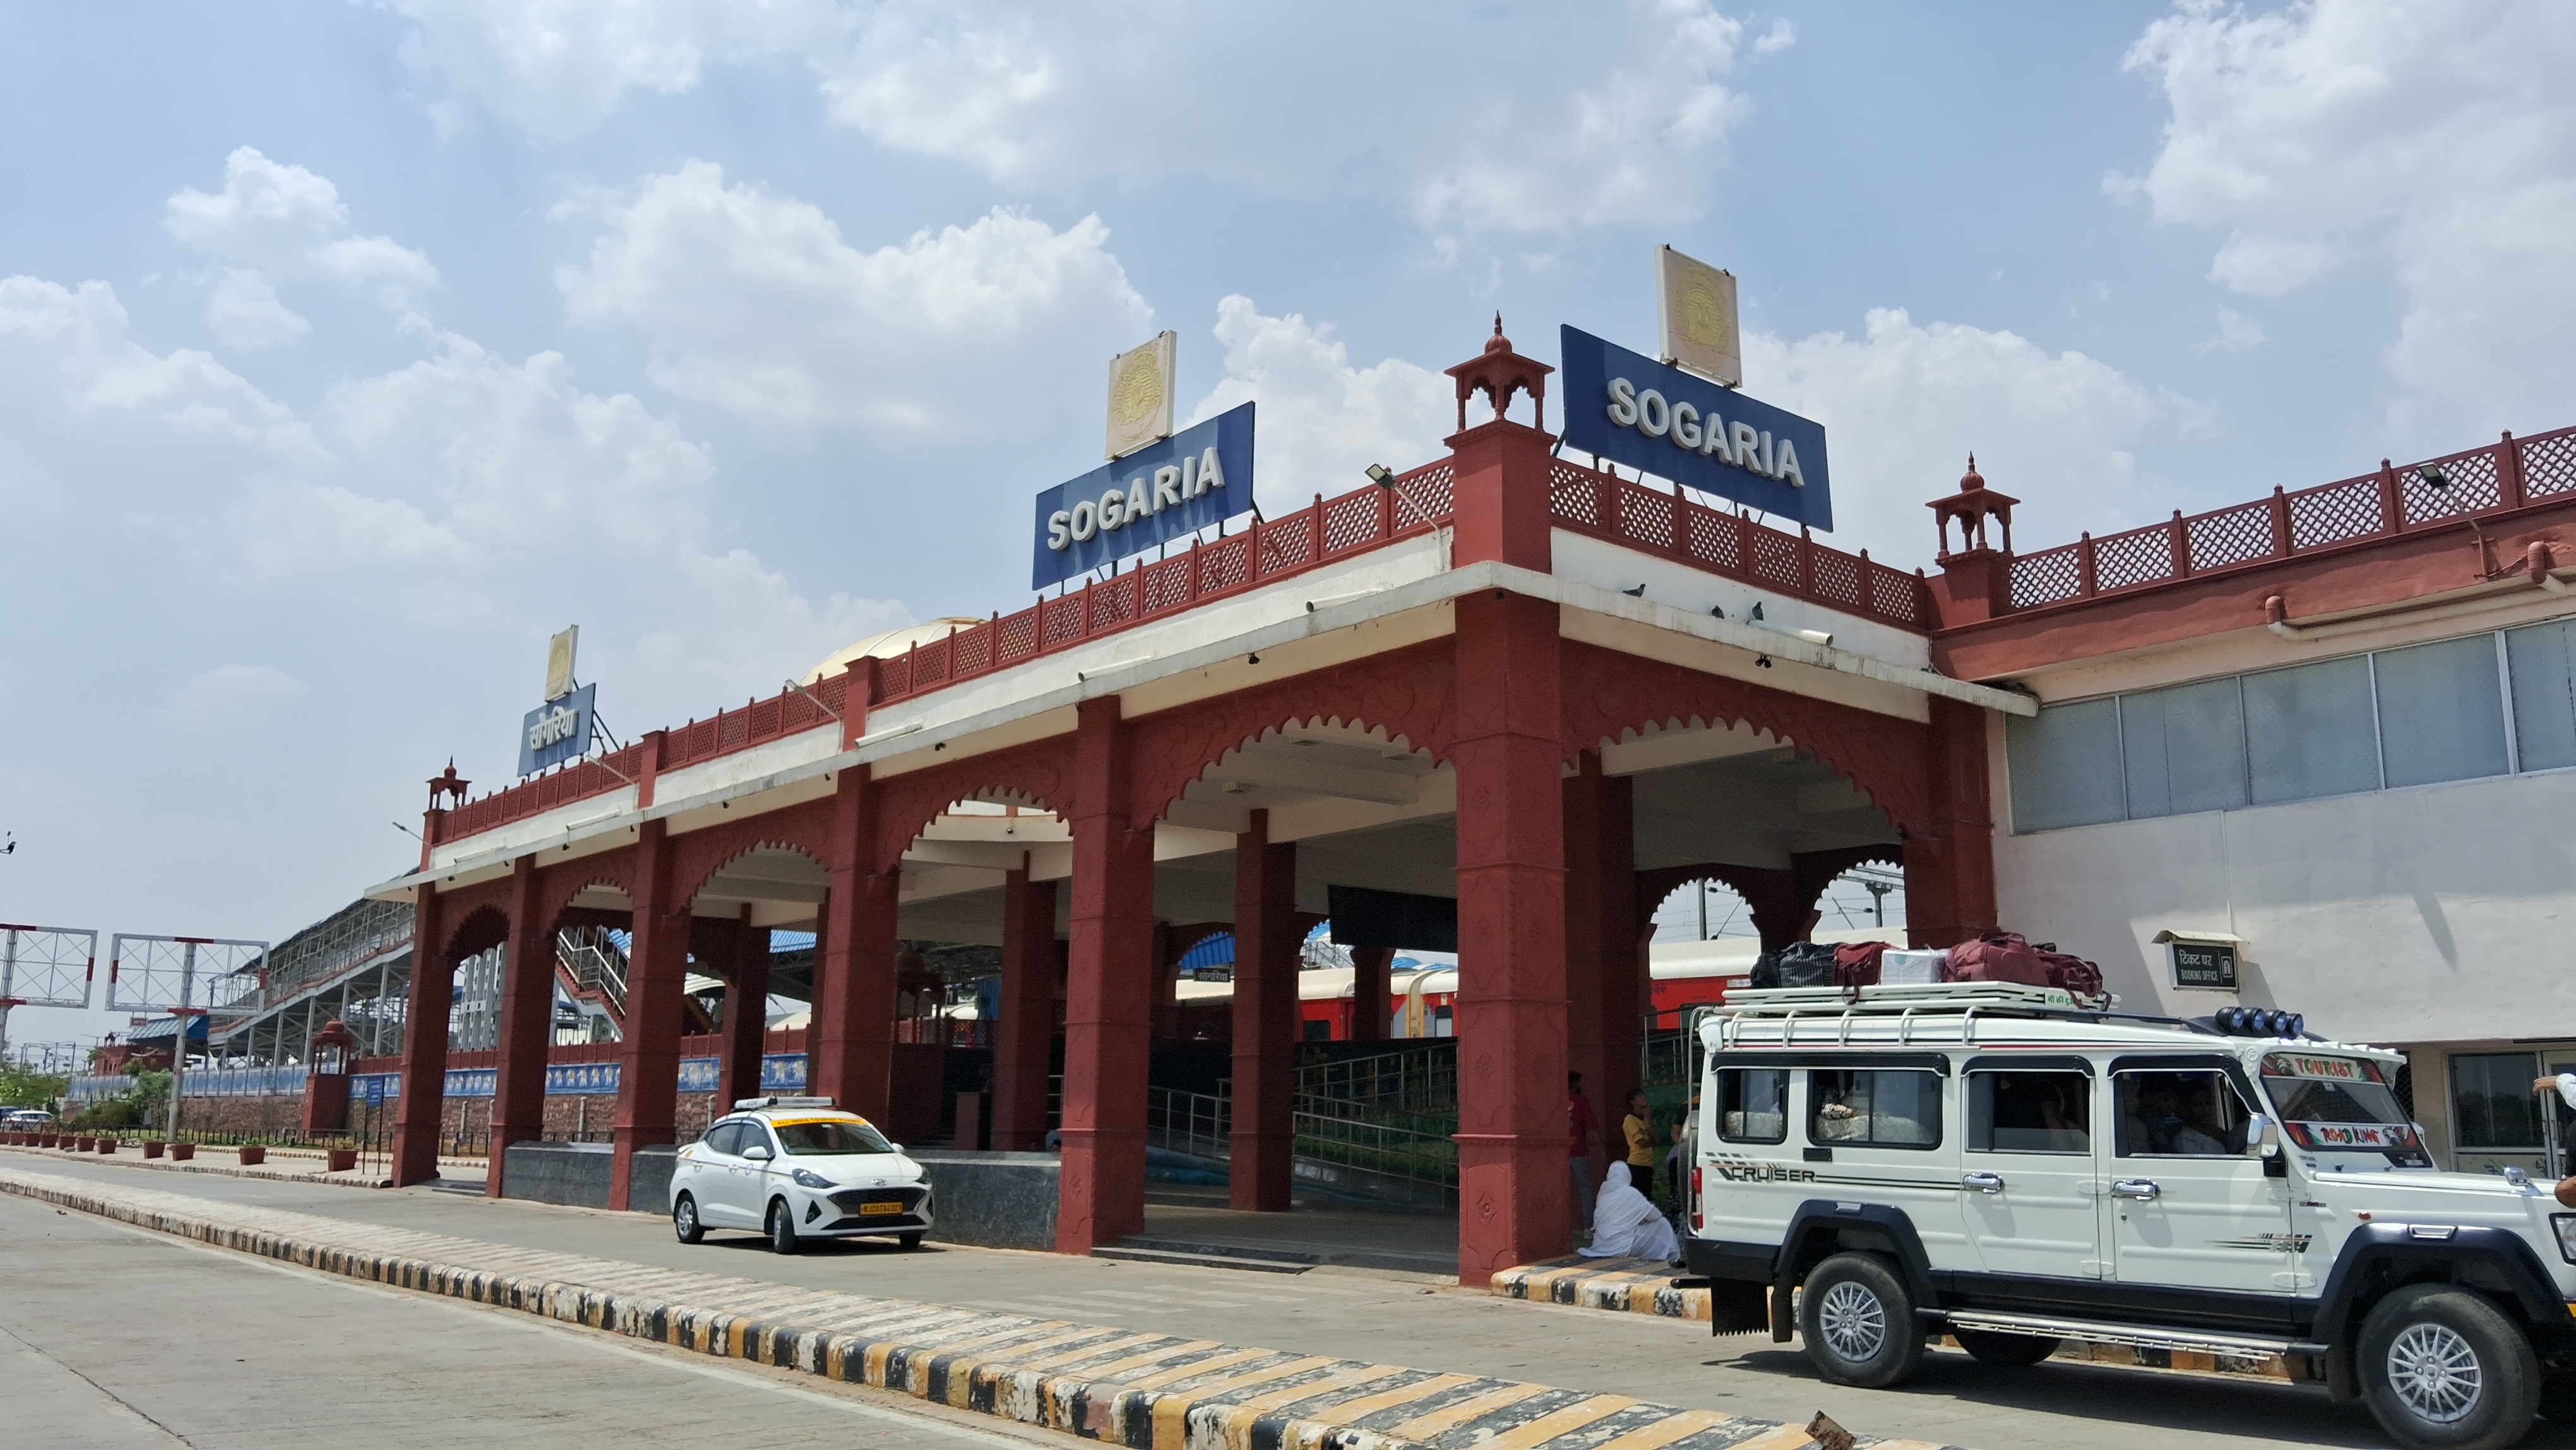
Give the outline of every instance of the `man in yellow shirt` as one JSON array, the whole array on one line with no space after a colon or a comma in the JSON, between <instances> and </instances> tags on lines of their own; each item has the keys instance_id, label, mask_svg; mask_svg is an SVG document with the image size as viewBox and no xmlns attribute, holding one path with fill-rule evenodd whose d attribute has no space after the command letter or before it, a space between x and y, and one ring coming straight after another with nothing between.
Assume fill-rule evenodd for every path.
<instances>
[{"instance_id":1,"label":"man in yellow shirt","mask_svg":"<svg viewBox=\"0 0 2576 1450\"><path fill-rule=\"evenodd\" d=\"M1654 1172L1661 1145L1657 1142L1651 1111L1642 1088L1632 1090L1627 1099L1627 1113L1622 1126L1627 1148L1626 1158L1634 1186L1650 1200L1654 1199Z\"/></svg>"}]
</instances>

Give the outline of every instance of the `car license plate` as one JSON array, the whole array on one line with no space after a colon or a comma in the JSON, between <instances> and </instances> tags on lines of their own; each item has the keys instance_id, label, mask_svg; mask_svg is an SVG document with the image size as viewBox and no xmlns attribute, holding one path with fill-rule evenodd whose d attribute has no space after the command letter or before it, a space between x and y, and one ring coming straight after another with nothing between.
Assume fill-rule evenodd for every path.
<instances>
[{"instance_id":1,"label":"car license plate","mask_svg":"<svg viewBox=\"0 0 2576 1450\"><path fill-rule=\"evenodd\" d=\"M904 1206L899 1202L887 1202L871 1202L861 1205L860 1212L862 1216L901 1214Z\"/></svg>"}]
</instances>

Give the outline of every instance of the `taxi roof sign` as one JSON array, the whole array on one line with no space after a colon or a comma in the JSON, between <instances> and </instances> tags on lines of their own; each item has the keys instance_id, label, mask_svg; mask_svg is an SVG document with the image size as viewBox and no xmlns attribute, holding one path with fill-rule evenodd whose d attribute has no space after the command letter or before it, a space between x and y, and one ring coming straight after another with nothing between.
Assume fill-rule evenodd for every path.
<instances>
[{"instance_id":1,"label":"taxi roof sign","mask_svg":"<svg viewBox=\"0 0 2576 1450\"><path fill-rule=\"evenodd\" d=\"M732 1110L740 1111L770 1108L837 1108L836 1099L828 1096L765 1096L736 1100Z\"/></svg>"}]
</instances>

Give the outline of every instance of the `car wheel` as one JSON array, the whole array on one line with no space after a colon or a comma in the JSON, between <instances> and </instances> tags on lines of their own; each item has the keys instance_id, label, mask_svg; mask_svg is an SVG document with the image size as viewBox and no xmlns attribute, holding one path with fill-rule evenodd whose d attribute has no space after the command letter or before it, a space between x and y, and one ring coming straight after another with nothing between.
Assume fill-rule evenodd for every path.
<instances>
[{"instance_id":1,"label":"car wheel","mask_svg":"<svg viewBox=\"0 0 2576 1450\"><path fill-rule=\"evenodd\" d=\"M1824 1378L1835 1383L1872 1388L1887 1386L1910 1377L1920 1362L1925 1336L1910 1293L1885 1261L1868 1254L1849 1252L1830 1257L1809 1273L1801 1294L1800 1323L1806 1356Z\"/></svg>"},{"instance_id":2,"label":"car wheel","mask_svg":"<svg viewBox=\"0 0 2576 1450\"><path fill-rule=\"evenodd\" d=\"M1982 1364L1999 1368L2024 1368L2039 1363L2055 1351L2062 1341L2057 1338L1961 1329L1953 1332L1961 1347Z\"/></svg>"},{"instance_id":3,"label":"car wheel","mask_svg":"<svg viewBox=\"0 0 2576 1450\"><path fill-rule=\"evenodd\" d=\"M909 1250L918 1249L921 1245L925 1236L924 1231L912 1231L898 1235L898 1242L903 1249Z\"/></svg>"},{"instance_id":4,"label":"car wheel","mask_svg":"<svg viewBox=\"0 0 2576 1450\"><path fill-rule=\"evenodd\" d=\"M678 1241L683 1244L697 1244L703 1239L704 1231L693 1196L683 1191L674 1201L672 1212L673 1227Z\"/></svg>"},{"instance_id":5,"label":"car wheel","mask_svg":"<svg viewBox=\"0 0 2576 1450\"><path fill-rule=\"evenodd\" d=\"M2535 1352L2519 1328L2494 1306L2473 1293L2439 1284L2419 1284L2395 1291L2373 1308L2363 1323L2356 1356L2365 1401L2384 1432L2410 1450L2500 1450L2524 1437L2538 1408L2542 1381Z\"/></svg>"},{"instance_id":6,"label":"car wheel","mask_svg":"<svg viewBox=\"0 0 2576 1450\"><path fill-rule=\"evenodd\" d=\"M767 1229L770 1247L773 1252L782 1255L792 1255L798 1251L799 1242L791 1210L782 1198L772 1202L767 1215Z\"/></svg>"}]
</instances>

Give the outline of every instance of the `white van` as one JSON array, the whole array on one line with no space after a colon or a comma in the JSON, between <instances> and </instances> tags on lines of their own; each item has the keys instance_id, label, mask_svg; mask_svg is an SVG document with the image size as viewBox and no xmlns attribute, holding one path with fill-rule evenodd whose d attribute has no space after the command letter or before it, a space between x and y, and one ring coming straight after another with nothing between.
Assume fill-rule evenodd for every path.
<instances>
[{"instance_id":1,"label":"white van","mask_svg":"<svg viewBox=\"0 0 2576 1450\"><path fill-rule=\"evenodd\" d=\"M2230 1025L2122 1015L2055 990L2002 984L1743 991L1697 1017L1700 1106L1684 1246L1690 1269L1711 1287L1718 1333L1767 1328L1837 1383L1883 1387L1913 1373L1928 1336L1946 1331L1988 1364L2033 1365L2070 1340L2282 1360L2339 1401L2360 1397L2400 1445L2485 1450L2519 1441L2536 1415L2576 1420L2576 1217L2517 1170L2498 1176L2438 1172L2393 1090L2398 1054L2309 1037L2284 1013L2231 1014Z\"/></svg>"}]
</instances>

